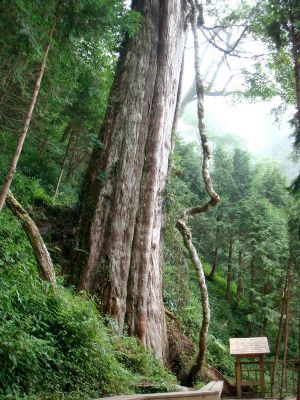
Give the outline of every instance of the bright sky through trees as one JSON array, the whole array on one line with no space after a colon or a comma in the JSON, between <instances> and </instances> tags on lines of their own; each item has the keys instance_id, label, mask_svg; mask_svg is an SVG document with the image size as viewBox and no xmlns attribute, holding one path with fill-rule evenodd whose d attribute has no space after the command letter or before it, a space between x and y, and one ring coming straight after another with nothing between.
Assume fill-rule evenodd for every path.
<instances>
[{"instance_id":1,"label":"bright sky through trees","mask_svg":"<svg viewBox=\"0 0 300 400\"><path fill-rule=\"evenodd\" d=\"M298 172L298 166L291 158L292 147L291 128L288 122L292 117L295 111L291 106L281 114L276 117L274 111L281 105L280 98L275 98L270 101L261 101L253 102L233 96L221 96L217 97L205 96L206 124L213 135L221 136L234 135L241 146L260 158L268 158L278 161L282 168L289 178L294 178ZM255 61L247 56L255 54L263 54L265 50L263 43L246 38L241 48L247 52L246 58L227 56L218 72L215 84L216 90L221 90L229 77L233 77L226 91L242 91L244 87L242 69L250 69ZM179 127L181 137L186 141L197 141L196 129L192 128L191 124L196 126L196 122L192 116L196 111L196 106L194 102L188 105ZM217 64L224 56L221 51L211 46L206 50L205 38L201 37L205 54L201 67L203 75L209 77L213 75ZM192 82L194 65L193 46L189 36L186 47L185 68L183 87L183 96L188 89ZM213 21L208 20L207 25L213 27Z\"/></svg>"}]
</instances>

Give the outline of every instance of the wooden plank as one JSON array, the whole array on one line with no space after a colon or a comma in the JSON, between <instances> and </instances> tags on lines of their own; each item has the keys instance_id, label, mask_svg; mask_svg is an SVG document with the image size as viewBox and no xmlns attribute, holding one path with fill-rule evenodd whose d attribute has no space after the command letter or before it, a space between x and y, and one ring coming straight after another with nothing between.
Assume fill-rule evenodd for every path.
<instances>
[{"instance_id":1,"label":"wooden plank","mask_svg":"<svg viewBox=\"0 0 300 400\"><path fill-rule=\"evenodd\" d=\"M270 351L267 337L252 337L248 338L230 338L230 355L240 355L249 356L253 355L266 354L270 353Z\"/></svg>"},{"instance_id":2,"label":"wooden plank","mask_svg":"<svg viewBox=\"0 0 300 400\"><path fill-rule=\"evenodd\" d=\"M224 382L222 381L211 381L199 390L197 391L200 392L212 392L214 393L219 392L221 393L223 389Z\"/></svg>"},{"instance_id":3,"label":"wooden plank","mask_svg":"<svg viewBox=\"0 0 300 400\"><path fill-rule=\"evenodd\" d=\"M218 400L220 399L223 387L223 381L213 381L203 387L199 390L179 392L156 393L150 394L128 395L113 396L100 399L98 400L166 400L164 399L173 400Z\"/></svg>"}]
</instances>

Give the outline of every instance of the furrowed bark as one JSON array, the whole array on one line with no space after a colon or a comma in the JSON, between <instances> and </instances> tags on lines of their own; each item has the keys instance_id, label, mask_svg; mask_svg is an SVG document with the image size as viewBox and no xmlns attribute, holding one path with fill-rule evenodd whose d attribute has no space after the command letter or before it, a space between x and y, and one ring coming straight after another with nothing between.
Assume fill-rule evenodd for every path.
<instances>
[{"instance_id":1,"label":"furrowed bark","mask_svg":"<svg viewBox=\"0 0 300 400\"><path fill-rule=\"evenodd\" d=\"M14 176L16 172L17 165L23 146L28 130L37 99L40 89L42 79L45 69L47 59L51 44L51 42L55 28L58 16L59 10L62 0L57 0L56 10L53 19L49 34L48 44L45 49L41 65L37 75L35 85L29 107L24 119L21 134L20 134L14 154L0 194L0 213L2 210L9 190Z\"/></svg>"},{"instance_id":2,"label":"furrowed bark","mask_svg":"<svg viewBox=\"0 0 300 400\"><path fill-rule=\"evenodd\" d=\"M186 12L184 0L155 1L139 0L134 2L137 11L141 12L142 20L139 30L135 36L126 43L119 62L110 98L108 111L100 138L103 143L103 149L95 149L83 194L81 217L80 249L84 250L78 260L79 273L75 271L74 276L79 275L78 290L85 289L100 296L102 303L102 310L112 316L116 323L116 331L121 334L125 321L130 333L138 336L142 344L148 347L160 358L167 358L167 343L164 308L162 298L161 248L162 244L162 204L168 169L168 162L171 145L171 133L176 104L181 64L184 49Z\"/></svg>"},{"instance_id":3,"label":"furrowed bark","mask_svg":"<svg viewBox=\"0 0 300 400\"><path fill-rule=\"evenodd\" d=\"M210 163L210 150L207 136L205 131L204 120L204 108L203 104L204 96L204 91L203 84L200 73L200 53L197 29L197 24L201 7L197 1L189 0L191 7L191 22L194 39L195 57L195 70L196 82L197 102L198 128L203 155L202 168L202 174L207 194L210 198L205 204L187 209L183 213L176 223L176 227L180 232L183 238L184 243L188 251L197 273L198 281L201 294L202 310L203 318L199 338L199 350L197 358L190 371L187 380L187 384L191 384L204 366L205 354L207 343L207 338L210 319L210 309L208 295L203 266L192 241L192 234L187 224L189 216L206 212L211 208L215 206L219 203L220 199L219 195L214 191L210 175L209 167Z\"/></svg>"},{"instance_id":4,"label":"furrowed bark","mask_svg":"<svg viewBox=\"0 0 300 400\"><path fill-rule=\"evenodd\" d=\"M8 206L11 211L17 218L20 222L31 244L34 253L41 278L49 282L55 288L57 285L56 281L55 272L50 255L47 249L42 237L39 232L38 228L32 219L29 215L20 204L14 197L10 190L7 195L6 201Z\"/></svg>"}]
</instances>

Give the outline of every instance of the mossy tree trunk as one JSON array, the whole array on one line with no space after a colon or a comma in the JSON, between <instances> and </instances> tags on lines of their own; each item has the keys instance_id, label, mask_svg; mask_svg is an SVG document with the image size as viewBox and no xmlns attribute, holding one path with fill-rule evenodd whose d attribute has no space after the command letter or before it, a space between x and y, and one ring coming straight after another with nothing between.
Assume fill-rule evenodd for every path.
<instances>
[{"instance_id":1,"label":"mossy tree trunk","mask_svg":"<svg viewBox=\"0 0 300 400\"><path fill-rule=\"evenodd\" d=\"M168 161L171 145L171 133L175 110L181 65L184 48L186 29L186 6L184 0L153 1L145 0L135 0L132 6L143 15L140 28L133 38L125 44L120 58L110 98L107 114L100 137L103 144L95 149L83 191L81 208L80 229L79 254L77 268L74 272L78 290L84 289L100 296L103 311L113 317L116 323L117 332L121 333L126 323L130 334L137 336L143 345L152 350L158 357L167 358L167 341L162 293L162 278L161 261L163 216L162 206L168 169Z\"/></svg>"}]
</instances>

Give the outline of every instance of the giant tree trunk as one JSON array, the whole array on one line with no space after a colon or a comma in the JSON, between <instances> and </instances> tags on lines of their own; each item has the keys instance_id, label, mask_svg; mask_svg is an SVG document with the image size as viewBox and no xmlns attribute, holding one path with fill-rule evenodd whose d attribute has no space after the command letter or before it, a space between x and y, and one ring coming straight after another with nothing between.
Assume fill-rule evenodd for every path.
<instances>
[{"instance_id":1,"label":"giant tree trunk","mask_svg":"<svg viewBox=\"0 0 300 400\"><path fill-rule=\"evenodd\" d=\"M168 160L171 143L171 132L176 103L180 71L185 39L185 21L186 13L184 0L136 0L133 7L142 14L141 25L136 35L126 43L120 58L110 98L108 110L100 138L103 142L103 148L95 148L83 193L81 209L80 248L76 274L78 278L77 286L78 290L85 289L100 296L103 311L111 315L115 319L117 332L121 333L126 322L130 333L139 337L140 341L162 359L167 356L167 342L162 292L161 246L162 204L168 168Z\"/></svg>"}]
</instances>

